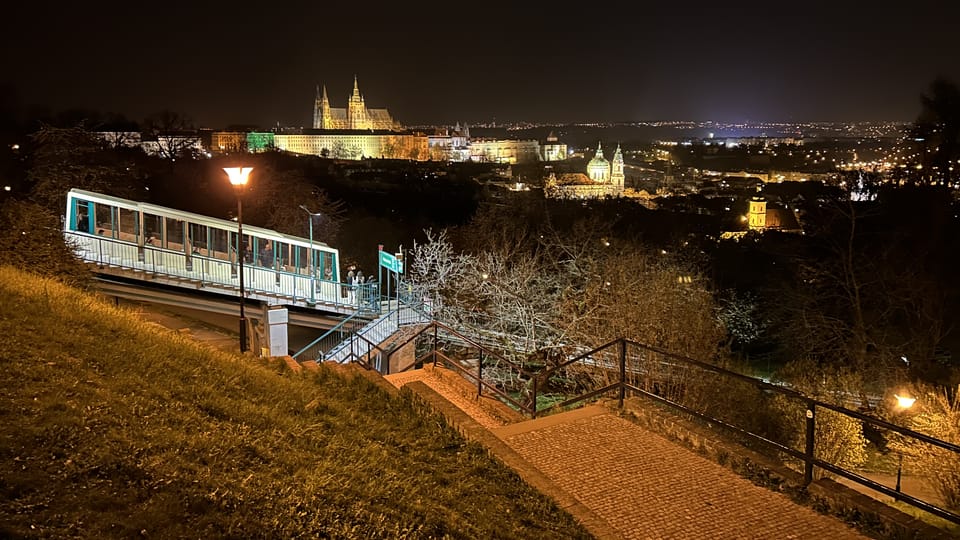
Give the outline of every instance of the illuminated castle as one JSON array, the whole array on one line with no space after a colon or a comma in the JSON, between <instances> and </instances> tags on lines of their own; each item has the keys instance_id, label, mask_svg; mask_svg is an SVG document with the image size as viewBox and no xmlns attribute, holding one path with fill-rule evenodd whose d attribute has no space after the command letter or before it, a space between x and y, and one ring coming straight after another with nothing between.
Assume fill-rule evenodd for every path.
<instances>
[{"instance_id":1,"label":"illuminated castle","mask_svg":"<svg viewBox=\"0 0 960 540\"><path fill-rule=\"evenodd\" d=\"M358 87L357 80L355 76L353 92L348 101L346 108L331 108L325 85L322 89L322 95L318 87L317 96L315 102L313 127L317 129L332 130L376 130L399 131L403 128L392 118L387 109L368 109Z\"/></svg>"}]
</instances>

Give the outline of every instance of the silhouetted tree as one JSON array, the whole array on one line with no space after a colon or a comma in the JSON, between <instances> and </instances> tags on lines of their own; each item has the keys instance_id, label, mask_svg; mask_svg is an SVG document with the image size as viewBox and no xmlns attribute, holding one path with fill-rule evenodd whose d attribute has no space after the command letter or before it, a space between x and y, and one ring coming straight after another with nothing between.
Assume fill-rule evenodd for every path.
<instances>
[{"instance_id":1,"label":"silhouetted tree","mask_svg":"<svg viewBox=\"0 0 960 540\"><path fill-rule=\"evenodd\" d=\"M135 175L127 170L127 161L113 152L107 151L105 143L81 127L58 128L45 125L30 136L32 145L31 164L27 174L27 187L29 191L29 198L51 213L58 215L62 214L68 190L72 188L79 188L125 198L137 199L140 193L139 182Z\"/></svg>"},{"instance_id":2,"label":"silhouetted tree","mask_svg":"<svg viewBox=\"0 0 960 540\"><path fill-rule=\"evenodd\" d=\"M145 138L156 142L159 155L166 158L175 158L187 155L190 151L199 141L199 136L193 122L185 116L171 110L164 110L150 115L144 120L143 131Z\"/></svg>"},{"instance_id":3,"label":"silhouetted tree","mask_svg":"<svg viewBox=\"0 0 960 540\"><path fill-rule=\"evenodd\" d=\"M928 93L921 96L922 109L913 127L913 134L918 143L919 163L922 167L921 176L949 184L960 166L960 90L955 83L944 78L938 78L931 83Z\"/></svg>"}]
</instances>

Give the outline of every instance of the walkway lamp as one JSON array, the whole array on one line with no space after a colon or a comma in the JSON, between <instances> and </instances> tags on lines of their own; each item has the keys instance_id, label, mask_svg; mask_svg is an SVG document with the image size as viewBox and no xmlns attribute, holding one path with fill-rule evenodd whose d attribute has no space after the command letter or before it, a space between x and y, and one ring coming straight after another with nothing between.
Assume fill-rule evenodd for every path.
<instances>
[{"instance_id":1,"label":"walkway lamp","mask_svg":"<svg viewBox=\"0 0 960 540\"><path fill-rule=\"evenodd\" d=\"M314 259L313 230L313 219L318 216L322 216L322 212L315 213L311 212L305 205L300 205L300 209L304 210L309 215L309 239L310 249L309 260L310 282L311 293L310 300L311 305L315 304L315 295L316 287L315 283L316 271Z\"/></svg>"},{"instance_id":2,"label":"walkway lamp","mask_svg":"<svg viewBox=\"0 0 960 540\"><path fill-rule=\"evenodd\" d=\"M901 396L897 394L893 394L897 401L897 407L900 409L905 411L914 405L916 399L908 396ZM903 455L902 451L898 451L898 464L895 490L898 494L901 490L901 479Z\"/></svg>"},{"instance_id":3,"label":"walkway lamp","mask_svg":"<svg viewBox=\"0 0 960 540\"><path fill-rule=\"evenodd\" d=\"M248 181L250 173L254 169L251 167L230 167L224 169L228 176L231 184L234 186L237 200L237 213L238 231L237 250L239 265L240 311L239 327L240 333L240 352L243 353L247 351L247 327L244 308L245 295L244 280L244 270L243 266L245 253L245 246L243 245L242 222L242 192Z\"/></svg>"}]
</instances>

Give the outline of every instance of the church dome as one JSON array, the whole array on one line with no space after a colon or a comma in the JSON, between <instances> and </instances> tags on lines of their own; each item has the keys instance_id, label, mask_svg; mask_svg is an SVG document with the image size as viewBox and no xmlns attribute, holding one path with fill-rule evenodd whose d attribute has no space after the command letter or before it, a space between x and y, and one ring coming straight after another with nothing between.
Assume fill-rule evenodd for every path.
<instances>
[{"instance_id":1,"label":"church dome","mask_svg":"<svg viewBox=\"0 0 960 540\"><path fill-rule=\"evenodd\" d=\"M590 178L597 182L604 182L608 180L610 175L610 163L604 158L600 143L598 143L598 148L594 158L590 160L587 166L587 173Z\"/></svg>"}]
</instances>

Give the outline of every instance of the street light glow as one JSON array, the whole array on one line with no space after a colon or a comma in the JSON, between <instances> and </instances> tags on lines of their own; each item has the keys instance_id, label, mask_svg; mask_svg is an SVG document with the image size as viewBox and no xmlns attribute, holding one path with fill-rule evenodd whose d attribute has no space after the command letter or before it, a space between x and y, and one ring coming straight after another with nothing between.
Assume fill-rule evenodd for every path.
<instances>
[{"instance_id":1,"label":"street light glow","mask_svg":"<svg viewBox=\"0 0 960 540\"><path fill-rule=\"evenodd\" d=\"M242 186L247 184L249 176L253 169L253 167L226 167L222 169L227 173L232 186Z\"/></svg>"},{"instance_id":2,"label":"street light glow","mask_svg":"<svg viewBox=\"0 0 960 540\"><path fill-rule=\"evenodd\" d=\"M896 397L898 407L905 409L912 407L916 400L916 398L906 396L902 396L895 394L895 399Z\"/></svg>"}]
</instances>

